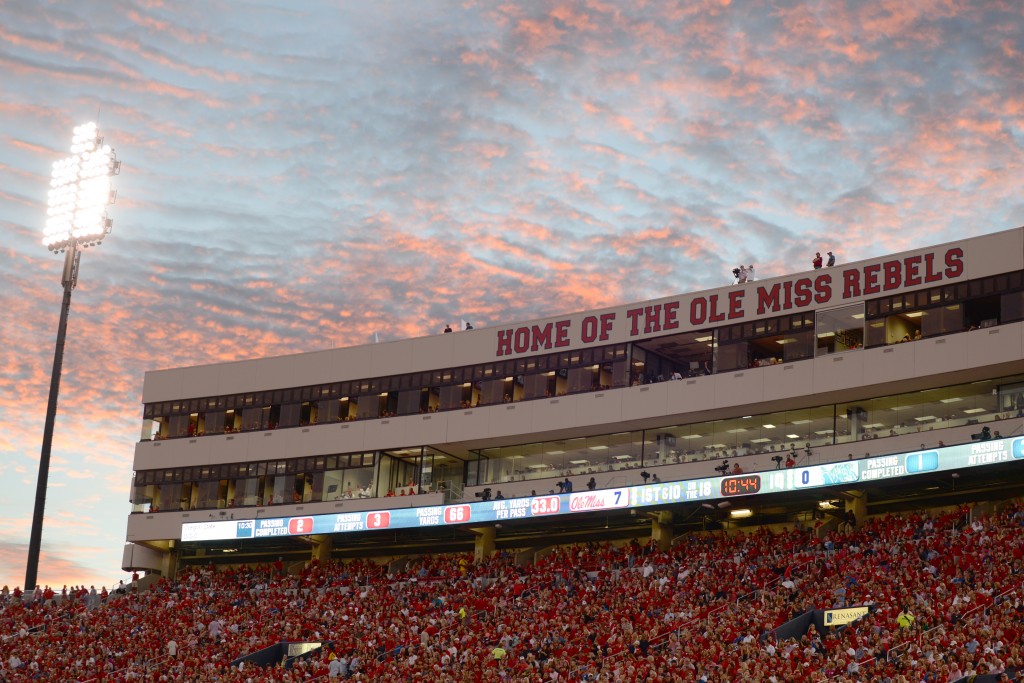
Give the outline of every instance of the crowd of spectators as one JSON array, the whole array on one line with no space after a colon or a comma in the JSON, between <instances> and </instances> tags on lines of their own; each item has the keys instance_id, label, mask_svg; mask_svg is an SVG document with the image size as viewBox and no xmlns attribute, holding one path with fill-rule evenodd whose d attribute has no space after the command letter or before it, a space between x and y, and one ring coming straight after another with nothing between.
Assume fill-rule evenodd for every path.
<instances>
[{"instance_id":1,"label":"crowd of spectators","mask_svg":"<svg viewBox=\"0 0 1024 683\"><path fill-rule=\"evenodd\" d=\"M859 681L948 683L977 673L1014 673L1022 664L1024 606L1016 590L1024 573L1024 512L1016 503L987 518L963 508L931 515L887 516L834 530L792 527L780 531L718 532L685 535L668 552L634 541L620 547L595 543L554 548L532 563L520 567L513 552L501 552L477 564L467 555L420 556L395 573L371 561L308 563L290 570L281 563L239 567L192 567L140 590L127 587L100 600L84 589L19 596L6 592L0 600L0 681L167 681L252 683L347 679L387 683L429 680L438 683L581 681L717 683ZM868 605L870 614L845 628L784 638L775 630L807 610ZM282 641L320 641L325 647L290 667L231 667L232 660Z\"/></svg>"}]
</instances>

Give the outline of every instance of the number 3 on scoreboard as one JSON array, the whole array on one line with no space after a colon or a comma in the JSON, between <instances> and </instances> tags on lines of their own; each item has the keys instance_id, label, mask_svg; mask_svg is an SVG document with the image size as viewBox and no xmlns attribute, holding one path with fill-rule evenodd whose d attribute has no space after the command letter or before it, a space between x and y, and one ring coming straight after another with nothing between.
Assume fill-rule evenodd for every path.
<instances>
[{"instance_id":1,"label":"number 3 on scoreboard","mask_svg":"<svg viewBox=\"0 0 1024 683\"><path fill-rule=\"evenodd\" d=\"M388 528L390 524L390 513L386 511L380 512L372 512L367 514L366 525L367 529L379 529Z\"/></svg>"}]
</instances>

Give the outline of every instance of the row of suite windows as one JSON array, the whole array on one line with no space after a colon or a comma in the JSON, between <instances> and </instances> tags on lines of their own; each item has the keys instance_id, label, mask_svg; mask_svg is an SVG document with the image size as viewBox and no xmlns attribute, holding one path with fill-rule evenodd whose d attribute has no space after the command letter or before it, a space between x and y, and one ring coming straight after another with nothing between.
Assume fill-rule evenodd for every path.
<instances>
[{"instance_id":1,"label":"row of suite windows","mask_svg":"<svg viewBox=\"0 0 1024 683\"><path fill-rule=\"evenodd\" d=\"M874 299L847 306L719 327L709 345L712 349L714 372L721 372L799 360L862 348L871 348L1024 320L1024 270Z\"/></svg>"},{"instance_id":2,"label":"row of suite windows","mask_svg":"<svg viewBox=\"0 0 1024 683\"><path fill-rule=\"evenodd\" d=\"M497 404L625 386L629 385L629 349L627 343L458 368L281 390L145 404L142 440L184 437L299 426L424 413Z\"/></svg>"},{"instance_id":3,"label":"row of suite windows","mask_svg":"<svg viewBox=\"0 0 1024 683\"><path fill-rule=\"evenodd\" d=\"M423 448L415 458L401 458L382 453L364 453L308 457L250 463L200 466L137 471L134 477L131 500L134 512L180 511L203 509L218 509L327 501L412 494L421 490L429 490L444 481L447 486L454 476L460 484L464 476L460 468L452 468L452 459ZM442 474L450 479L438 479Z\"/></svg>"},{"instance_id":4,"label":"row of suite windows","mask_svg":"<svg viewBox=\"0 0 1024 683\"><path fill-rule=\"evenodd\" d=\"M480 482L498 483L606 472L714 459L753 455L757 469L769 469L783 463L792 452L797 463L804 464L815 448L845 443L855 457L886 452L873 443L878 438L911 434L920 435L922 446L935 448L942 437L941 430L1024 416L1024 373L1000 378L856 401L652 429L490 448L477 452ZM622 483L640 484L636 474L623 474Z\"/></svg>"},{"instance_id":5,"label":"row of suite windows","mask_svg":"<svg viewBox=\"0 0 1024 683\"><path fill-rule=\"evenodd\" d=\"M460 409L620 387L681 376L693 376L794 361L827 354L936 336L1024 319L1024 270L887 297L822 311L805 311L688 334L696 348L671 357L636 345L620 344L450 369L281 390L145 404L142 440L270 429Z\"/></svg>"},{"instance_id":6,"label":"row of suite windows","mask_svg":"<svg viewBox=\"0 0 1024 683\"><path fill-rule=\"evenodd\" d=\"M483 449L464 462L428 447L391 452L307 457L255 463L137 471L131 500L135 511L204 509L387 496L392 491L425 490L460 490L464 486L582 475L746 455L765 456L755 461L757 469L770 469L793 454L798 463L807 464L807 449L845 443L856 457L887 452L871 442L878 438L917 433L926 447L936 447L944 429L1024 416L1024 373L1005 377L870 399L682 425ZM641 483L635 474L626 474L614 485Z\"/></svg>"}]
</instances>

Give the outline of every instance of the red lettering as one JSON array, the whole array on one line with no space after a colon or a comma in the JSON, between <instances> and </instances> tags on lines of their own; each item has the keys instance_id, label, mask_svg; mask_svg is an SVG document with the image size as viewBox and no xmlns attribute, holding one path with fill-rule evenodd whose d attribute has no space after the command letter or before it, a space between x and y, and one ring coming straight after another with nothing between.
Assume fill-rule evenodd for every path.
<instances>
[{"instance_id":1,"label":"red lettering","mask_svg":"<svg viewBox=\"0 0 1024 683\"><path fill-rule=\"evenodd\" d=\"M809 278L801 278L794 283L794 304L798 307L805 307L811 302L812 298L811 290L812 282Z\"/></svg>"},{"instance_id":2,"label":"red lettering","mask_svg":"<svg viewBox=\"0 0 1024 683\"><path fill-rule=\"evenodd\" d=\"M600 331L599 341L608 341L616 315L615 313L605 313L600 316Z\"/></svg>"},{"instance_id":3,"label":"red lettering","mask_svg":"<svg viewBox=\"0 0 1024 683\"><path fill-rule=\"evenodd\" d=\"M734 290L729 292L729 307L728 318L731 320L744 317L744 313L742 309L742 300L746 290Z\"/></svg>"},{"instance_id":4,"label":"red lettering","mask_svg":"<svg viewBox=\"0 0 1024 683\"><path fill-rule=\"evenodd\" d=\"M861 296L860 283L860 272L856 269L850 269L843 272L844 288L843 295L843 299L855 298Z\"/></svg>"},{"instance_id":5,"label":"red lettering","mask_svg":"<svg viewBox=\"0 0 1024 683\"><path fill-rule=\"evenodd\" d=\"M690 323L695 326L704 324L707 314L707 301L702 297L696 297L691 301L690 310Z\"/></svg>"},{"instance_id":6,"label":"red lettering","mask_svg":"<svg viewBox=\"0 0 1024 683\"><path fill-rule=\"evenodd\" d=\"M964 266L963 259L964 253L962 248L957 247L947 250L945 257L946 270L945 274L947 278L956 278L963 274L964 270Z\"/></svg>"},{"instance_id":7,"label":"red lettering","mask_svg":"<svg viewBox=\"0 0 1024 683\"><path fill-rule=\"evenodd\" d=\"M514 349L516 353L525 353L530 347L530 328L526 327L520 327L515 330L514 345Z\"/></svg>"},{"instance_id":8,"label":"red lettering","mask_svg":"<svg viewBox=\"0 0 1024 683\"><path fill-rule=\"evenodd\" d=\"M588 316L583 319L582 323L581 340L585 343L590 343L596 340L597 334L597 318L594 316Z\"/></svg>"},{"instance_id":9,"label":"red lettering","mask_svg":"<svg viewBox=\"0 0 1024 683\"><path fill-rule=\"evenodd\" d=\"M639 332L639 317L644 309L638 308L636 309L631 309L626 311L626 315L631 321L630 336L636 336Z\"/></svg>"},{"instance_id":10,"label":"red lettering","mask_svg":"<svg viewBox=\"0 0 1024 683\"><path fill-rule=\"evenodd\" d=\"M660 319L661 315L661 304L645 307L644 311L645 321L645 334L657 332L661 330L661 323Z\"/></svg>"},{"instance_id":11,"label":"red lettering","mask_svg":"<svg viewBox=\"0 0 1024 683\"><path fill-rule=\"evenodd\" d=\"M664 316L663 329L668 330L676 329L679 327L679 323L677 315L679 306L679 301L672 301L664 305Z\"/></svg>"},{"instance_id":12,"label":"red lettering","mask_svg":"<svg viewBox=\"0 0 1024 683\"><path fill-rule=\"evenodd\" d=\"M574 496L570 501L570 511L576 511L602 509L606 507L603 497L593 494L587 494Z\"/></svg>"},{"instance_id":13,"label":"red lettering","mask_svg":"<svg viewBox=\"0 0 1024 683\"><path fill-rule=\"evenodd\" d=\"M878 283L878 276L882 266L875 264L864 267L864 295L869 295L877 293L880 291L880 287Z\"/></svg>"},{"instance_id":14,"label":"red lettering","mask_svg":"<svg viewBox=\"0 0 1024 683\"><path fill-rule=\"evenodd\" d=\"M496 356L508 355L512 353L513 330L500 330L498 333L498 346Z\"/></svg>"},{"instance_id":15,"label":"red lettering","mask_svg":"<svg viewBox=\"0 0 1024 683\"><path fill-rule=\"evenodd\" d=\"M938 281L942 279L942 274L939 272L935 272L934 267L934 254L929 253L924 255L925 267L925 282L929 283Z\"/></svg>"},{"instance_id":16,"label":"red lettering","mask_svg":"<svg viewBox=\"0 0 1024 683\"><path fill-rule=\"evenodd\" d=\"M783 284L784 293L783 310L790 310L793 306L793 280L786 280Z\"/></svg>"},{"instance_id":17,"label":"red lettering","mask_svg":"<svg viewBox=\"0 0 1024 683\"><path fill-rule=\"evenodd\" d=\"M827 303L831 297L831 274L822 274L817 277L814 282L814 286L815 292L814 299L816 303L821 304Z\"/></svg>"},{"instance_id":18,"label":"red lettering","mask_svg":"<svg viewBox=\"0 0 1024 683\"><path fill-rule=\"evenodd\" d=\"M725 319L725 313L718 312L718 295L714 294L709 297L709 309L708 322L719 322Z\"/></svg>"},{"instance_id":19,"label":"red lettering","mask_svg":"<svg viewBox=\"0 0 1024 683\"><path fill-rule=\"evenodd\" d=\"M904 265L905 271L904 280L904 284L908 287L916 286L921 284L922 280L919 272L921 260L921 256L912 256L904 259Z\"/></svg>"},{"instance_id":20,"label":"red lettering","mask_svg":"<svg viewBox=\"0 0 1024 683\"><path fill-rule=\"evenodd\" d=\"M757 311L757 315L762 315L767 312L778 312L780 309L780 303L779 299L780 291L780 284L775 283L769 291L764 286L758 286L757 291L758 298Z\"/></svg>"},{"instance_id":21,"label":"red lettering","mask_svg":"<svg viewBox=\"0 0 1024 683\"><path fill-rule=\"evenodd\" d=\"M536 351L540 348L547 349L551 349L552 337L552 331L553 325L548 323L542 328L536 325L532 326L532 338L531 351Z\"/></svg>"},{"instance_id":22,"label":"red lettering","mask_svg":"<svg viewBox=\"0 0 1024 683\"><path fill-rule=\"evenodd\" d=\"M554 346L557 347L564 347L569 345L568 333L570 324L570 320L562 320L555 323L556 336Z\"/></svg>"},{"instance_id":23,"label":"red lettering","mask_svg":"<svg viewBox=\"0 0 1024 683\"><path fill-rule=\"evenodd\" d=\"M902 282L901 271L901 263L898 261L888 261L883 264L884 277L883 278L883 290L888 291L899 288Z\"/></svg>"}]
</instances>

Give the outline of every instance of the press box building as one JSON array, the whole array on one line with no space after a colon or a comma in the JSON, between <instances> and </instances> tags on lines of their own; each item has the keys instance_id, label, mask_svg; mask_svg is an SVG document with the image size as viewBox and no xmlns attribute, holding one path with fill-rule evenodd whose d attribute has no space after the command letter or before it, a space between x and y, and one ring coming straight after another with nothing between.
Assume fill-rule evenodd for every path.
<instances>
[{"instance_id":1,"label":"press box building","mask_svg":"<svg viewBox=\"0 0 1024 683\"><path fill-rule=\"evenodd\" d=\"M1024 229L1020 228L868 260L610 308L386 343L146 372L143 393L143 429L136 451L123 567L171 573L179 562L264 560L278 555L340 557L369 548L454 547L468 542L484 553L510 534L521 547L580 529L592 534L628 522L623 515L651 519L653 535L671 535L674 521L717 514L722 496L758 492L732 471L773 473L782 492L785 469L835 484L833 471L807 468L855 462L852 477L878 480L906 475L911 462L943 462L945 446L969 442L985 425L1001 436L1019 435L1024 399ZM814 501L779 494L758 504L776 521L792 519ZM895 470L878 457L898 453L908 457ZM845 504L866 513L871 502L852 495ZM998 440L1007 461L1014 444ZM559 513L540 524L550 505Z\"/></svg>"}]
</instances>

